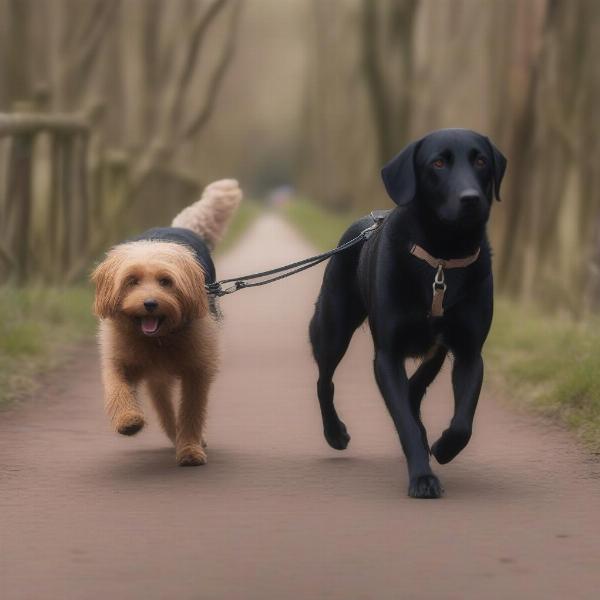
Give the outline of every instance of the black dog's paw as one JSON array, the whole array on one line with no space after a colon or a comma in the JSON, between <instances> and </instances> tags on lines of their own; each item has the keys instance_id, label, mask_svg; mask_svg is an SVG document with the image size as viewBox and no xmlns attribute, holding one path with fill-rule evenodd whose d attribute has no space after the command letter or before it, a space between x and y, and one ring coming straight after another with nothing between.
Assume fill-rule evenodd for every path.
<instances>
[{"instance_id":1,"label":"black dog's paw","mask_svg":"<svg viewBox=\"0 0 600 600\"><path fill-rule=\"evenodd\" d=\"M444 491L439 480L435 475L431 474L432 475L422 475L411 479L409 486L408 495L414 498L429 499L440 498L443 494Z\"/></svg>"},{"instance_id":2,"label":"black dog's paw","mask_svg":"<svg viewBox=\"0 0 600 600\"><path fill-rule=\"evenodd\" d=\"M451 461L463 450L470 440L471 435L471 431L462 429L454 429L450 428L445 430L439 440L434 443L431 449L431 452L440 464L445 464Z\"/></svg>"},{"instance_id":3,"label":"black dog's paw","mask_svg":"<svg viewBox=\"0 0 600 600\"><path fill-rule=\"evenodd\" d=\"M336 423L329 425L324 429L324 435L329 445L336 450L342 450L346 449L351 438L344 423L340 419Z\"/></svg>"}]
</instances>

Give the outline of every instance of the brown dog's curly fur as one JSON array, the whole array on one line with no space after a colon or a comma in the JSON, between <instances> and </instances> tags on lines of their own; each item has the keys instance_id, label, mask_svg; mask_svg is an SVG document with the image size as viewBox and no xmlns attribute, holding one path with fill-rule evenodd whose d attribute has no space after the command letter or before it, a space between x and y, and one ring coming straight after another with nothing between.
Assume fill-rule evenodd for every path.
<instances>
[{"instance_id":1,"label":"brown dog's curly fur","mask_svg":"<svg viewBox=\"0 0 600 600\"><path fill-rule=\"evenodd\" d=\"M217 322L209 311L204 274L191 249L176 243L149 241L137 241L118 245L111 249L92 275L96 288L94 311L101 320L99 333L106 408L116 432L131 436L143 428L145 421L137 393L138 384L145 382L165 433L175 445L177 462L181 465L200 465L206 462L204 435L208 391L217 371ZM182 213L176 217L177 226L189 228L214 243L222 234L241 198L241 191L234 180L223 180L207 187L200 202L186 209L188 217L193 217L193 222L186 223ZM157 302L156 317L157 329L149 334L143 331L142 320L148 316L143 303L150 297ZM177 416L174 409L171 396L176 383L180 384L181 399ZM211 212L219 212L219 227L215 227ZM210 222L213 228L206 232L201 227L202 222Z\"/></svg>"}]
</instances>

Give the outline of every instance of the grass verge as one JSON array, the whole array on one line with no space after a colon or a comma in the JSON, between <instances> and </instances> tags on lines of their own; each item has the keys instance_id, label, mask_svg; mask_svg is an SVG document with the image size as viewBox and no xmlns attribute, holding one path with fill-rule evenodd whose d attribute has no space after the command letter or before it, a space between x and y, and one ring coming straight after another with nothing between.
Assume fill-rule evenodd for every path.
<instances>
[{"instance_id":1,"label":"grass verge","mask_svg":"<svg viewBox=\"0 0 600 600\"><path fill-rule=\"evenodd\" d=\"M222 254L235 245L241 236L263 210L258 202L250 199L242 201L234 218L230 225L226 234L222 241L217 245L217 254Z\"/></svg>"},{"instance_id":2,"label":"grass verge","mask_svg":"<svg viewBox=\"0 0 600 600\"><path fill-rule=\"evenodd\" d=\"M524 408L532 412L550 417L574 430L580 439L594 452L600 452L600 319L579 323L566 319L554 318L500 299L496 303L493 327L485 349L487 370L492 378L493 385L497 386L516 408ZM335 246L342 232L353 221L353 216L333 214L308 202L303 201L287 205L284 213L306 238L322 250Z\"/></svg>"},{"instance_id":3,"label":"grass verge","mask_svg":"<svg viewBox=\"0 0 600 600\"><path fill-rule=\"evenodd\" d=\"M594 320L578 324L568 319L552 318L504 300L496 303L494 323L486 348L487 364L494 380L514 403L562 422L575 431L580 439L594 452L600 452L600 335L600 321Z\"/></svg>"},{"instance_id":4,"label":"grass verge","mask_svg":"<svg viewBox=\"0 0 600 600\"><path fill-rule=\"evenodd\" d=\"M92 335L95 329L95 322L91 312L92 298L92 290L82 286L62 288L45 288L41 287L19 288L8 286L0 287L0 313L4 317L0 322L0 407L20 396L34 391L36 386L36 377L51 368L59 365L65 356L66 349L81 340Z\"/></svg>"},{"instance_id":5,"label":"grass verge","mask_svg":"<svg viewBox=\"0 0 600 600\"><path fill-rule=\"evenodd\" d=\"M324 209L306 200L295 200L283 207L283 214L290 222L300 230L301 234L319 250L324 251L336 246L342 234L358 216L352 213L335 213Z\"/></svg>"}]
</instances>

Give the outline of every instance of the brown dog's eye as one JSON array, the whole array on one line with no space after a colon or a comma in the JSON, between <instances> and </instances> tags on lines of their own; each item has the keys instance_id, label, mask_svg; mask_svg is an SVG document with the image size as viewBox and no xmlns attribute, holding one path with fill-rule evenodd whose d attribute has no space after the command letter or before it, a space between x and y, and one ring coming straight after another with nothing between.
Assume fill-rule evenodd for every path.
<instances>
[{"instance_id":1,"label":"brown dog's eye","mask_svg":"<svg viewBox=\"0 0 600 600\"><path fill-rule=\"evenodd\" d=\"M445 161L441 158L436 160L432 163L434 167L434 168L439 169L443 168L445 165Z\"/></svg>"},{"instance_id":2,"label":"brown dog's eye","mask_svg":"<svg viewBox=\"0 0 600 600\"><path fill-rule=\"evenodd\" d=\"M475 165L478 167L482 168L486 166L487 164L487 162L485 158L481 156L475 160Z\"/></svg>"},{"instance_id":3,"label":"brown dog's eye","mask_svg":"<svg viewBox=\"0 0 600 600\"><path fill-rule=\"evenodd\" d=\"M162 287L169 287L172 285L172 281L170 278L164 277L159 280L159 285Z\"/></svg>"},{"instance_id":4,"label":"brown dog's eye","mask_svg":"<svg viewBox=\"0 0 600 600\"><path fill-rule=\"evenodd\" d=\"M134 286L138 285L139 281L137 278L133 278L133 277L129 279L127 283L128 286Z\"/></svg>"}]
</instances>

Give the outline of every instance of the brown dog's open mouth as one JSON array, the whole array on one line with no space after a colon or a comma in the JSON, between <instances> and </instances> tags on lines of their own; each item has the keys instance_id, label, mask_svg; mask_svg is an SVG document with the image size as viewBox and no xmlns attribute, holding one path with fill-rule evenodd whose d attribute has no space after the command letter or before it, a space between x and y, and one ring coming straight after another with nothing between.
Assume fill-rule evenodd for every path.
<instances>
[{"instance_id":1,"label":"brown dog's open mouth","mask_svg":"<svg viewBox=\"0 0 600 600\"><path fill-rule=\"evenodd\" d=\"M142 333L147 336L151 336L157 334L159 330L164 319L164 317L149 316L145 316L140 318L141 326Z\"/></svg>"}]
</instances>

